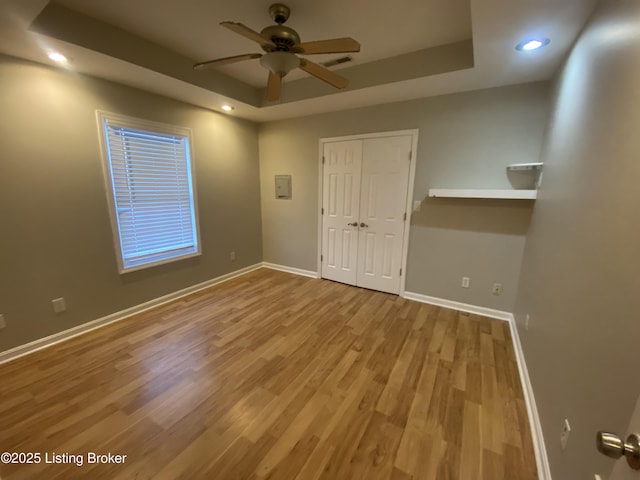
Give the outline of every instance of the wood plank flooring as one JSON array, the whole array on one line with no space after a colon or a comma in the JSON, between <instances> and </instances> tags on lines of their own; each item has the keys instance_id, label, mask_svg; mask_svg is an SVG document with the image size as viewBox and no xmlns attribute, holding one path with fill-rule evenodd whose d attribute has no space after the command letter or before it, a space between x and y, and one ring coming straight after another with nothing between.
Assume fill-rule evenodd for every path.
<instances>
[{"instance_id":1,"label":"wood plank flooring","mask_svg":"<svg viewBox=\"0 0 640 480\"><path fill-rule=\"evenodd\" d=\"M0 464L1 479L165 479L434 480L528 480L537 478L527 415L507 323L405 300L395 296L265 269L261 269L193 295L0 366L0 452L37 452L42 463L28 465ZM88 464L88 453L127 455L124 463ZM67 460L80 457L82 467L74 463L44 463L55 454Z\"/></svg>"}]
</instances>

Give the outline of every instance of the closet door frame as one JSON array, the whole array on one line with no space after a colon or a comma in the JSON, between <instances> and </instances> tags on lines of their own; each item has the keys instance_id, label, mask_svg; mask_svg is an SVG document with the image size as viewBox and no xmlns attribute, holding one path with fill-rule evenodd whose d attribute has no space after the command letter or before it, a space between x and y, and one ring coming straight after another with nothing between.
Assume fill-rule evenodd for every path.
<instances>
[{"instance_id":1,"label":"closet door frame","mask_svg":"<svg viewBox=\"0 0 640 480\"><path fill-rule=\"evenodd\" d=\"M318 278L321 278L322 272L322 228L323 182L323 156L325 143L355 140L362 140L374 138L405 136L411 136L412 140L408 187L407 192L407 198L405 207L407 215L407 219L404 223L404 231L402 257L401 263L402 273L400 280L400 285L399 296L404 296L405 290L409 236L413 202L418 136L418 129L405 130L382 132L336 137L322 138L319 140L318 183L318 206L317 213L318 223L317 230L318 234L317 251L317 266Z\"/></svg>"}]
</instances>

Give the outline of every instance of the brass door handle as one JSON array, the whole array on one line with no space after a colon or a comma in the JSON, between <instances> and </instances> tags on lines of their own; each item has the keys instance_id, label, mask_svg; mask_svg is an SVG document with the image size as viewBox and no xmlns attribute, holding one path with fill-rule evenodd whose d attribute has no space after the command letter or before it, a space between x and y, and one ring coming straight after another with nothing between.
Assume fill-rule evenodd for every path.
<instances>
[{"instance_id":1,"label":"brass door handle","mask_svg":"<svg viewBox=\"0 0 640 480\"><path fill-rule=\"evenodd\" d=\"M362 228L368 228L369 226L363 222L361 222L359 226Z\"/></svg>"},{"instance_id":2,"label":"brass door handle","mask_svg":"<svg viewBox=\"0 0 640 480\"><path fill-rule=\"evenodd\" d=\"M358 223L356 222L351 222L353 223L349 223L346 225L356 227L358 226Z\"/></svg>"},{"instance_id":3,"label":"brass door handle","mask_svg":"<svg viewBox=\"0 0 640 480\"><path fill-rule=\"evenodd\" d=\"M599 452L611 458L618 459L624 455L629 466L635 470L640 470L640 435L636 433L630 434L624 442L617 434L601 431L596 435L596 445Z\"/></svg>"}]
</instances>

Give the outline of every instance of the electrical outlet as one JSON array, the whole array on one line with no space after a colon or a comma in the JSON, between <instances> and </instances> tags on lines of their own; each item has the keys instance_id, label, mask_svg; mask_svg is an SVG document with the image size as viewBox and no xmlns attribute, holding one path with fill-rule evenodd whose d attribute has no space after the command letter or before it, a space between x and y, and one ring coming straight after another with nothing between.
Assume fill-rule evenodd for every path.
<instances>
[{"instance_id":1,"label":"electrical outlet","mask_svg":"<svg viewBox=\"0 0 640 480\"><path fill-rule=\"evenodd\" d=\"M565 450L568 442L571 429L568 419L564 419L564 420L561 437L560 436L561 446L563 451Z\"/></svg>"},{"instance_id":2,"label":"electrical outlet","mask_svg":"<svg viewBox=\"0 0 640 480\"><path fill-rule=\"evenodd\" d=\"M56 313L60 313L66 311L66 303L64 297L59 297L61 298L54 299L52 300L52 304L54 312Z\"/></svg>"},{"instance_id":3,"label":"electrical outlet","mask_svg":"<svg viewBox=\"0 0 640 480\"><path fill-rule=\"evenodd\" d=\"M414 200L413 205L413 211L418 212L420 212L421 208L422 201L420 200Z\"/></svg>"},{"instance_id":4,"label":"electrical outlet","mask_svg":"<svg viewBox=\"0 0 640 480\"><path fill-rule=\"evenodd\" d=\"M529 330L530 314L526 314L525 318L524 327L527 332Z\"/></svg>"},{"instance_id":5,"label":"electrical outlet","mask_svg":"<svg viewBox=\"0 0 640 480\"><path fill-rule=\"evenodd\" d=\"M233 252L230 252L230 261L235 261L236 259L236 255L235 251L231 251Z\"/></svg>"},{"instance_id":6,"label":"electrical outlet","mask_svg":"<svg viewBox=\"0 0 640 480\"><path fill-rule=\"evenodd\" d=\"M5 328L6 326L6 322L3 314L0 314L0 329Z\"/></svg>"},{"instance_id":7,"label":"electrical outlet","mask_svg":"<svg viewBox=\"0 0 640 480\"><path fill-rule=\"evenodd\" d=\"M469 288L470 286L470 277L462 277L462 279L461 286L464 288Z\"/></svg>"},{"instance_id":8,"label":"electrical outlet","mask_svg":"<svg viewBox=\"0 0 640 480\"><path fill-rule=\"evenodd\" d=\"M492 289L492 294L495 295L500 295L502 291L502 284L500 283L494 283Z\"/></svg>"},{"instance_id":9,"label":"electrical outlet","mask_svg":"<svg viewBox=\"0 0 640 480\"><path fill-rule=\"evenodd\" d=\"M594 480L602 480L602 477L598 474L594 474Z\"/></svg>"}]
</instances>

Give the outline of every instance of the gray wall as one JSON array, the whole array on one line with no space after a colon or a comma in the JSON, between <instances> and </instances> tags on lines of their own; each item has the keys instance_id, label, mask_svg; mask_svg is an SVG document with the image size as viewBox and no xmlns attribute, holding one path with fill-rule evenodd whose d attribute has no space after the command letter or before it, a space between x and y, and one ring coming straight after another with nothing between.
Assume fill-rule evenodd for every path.
<instances>
[{"instance_id":1,"label":"gray wall","mask_svg":"<svg viewBox=\"0 0 640 480\"><path fill-rule=\"evenodd\" d=\"M547 83L535 83L438 97L261 124L259 139L260 151L264 261L312 271L317 270L318 232L318 185L319 139L328 137L417 128L419 132L414 199L423 201L421 210L412 216L406 290L413 292L508 311L513 309L523 249L533 203L524 201L466 200L425 199L429 188L510 188L522 185L522 178L507 176L505 168L507 164L538 161L548 110L549 91ZM274 199L273 184L275 174L292 174L294 199L287 201ZM501 296L491 295L491 284L502 282L505 287ZM462 275L471 276L471 289L459 288Z\"/></svg>"},{"instance_id":2,"label":"gray wall","mask_svg":"<svg viewBox=\"0 0 640 480\"><path fill-rule=\"evenodd\" d=\"M543 154L545 163L542 187L535 206L526 246L516 310L521 339L536 398L554 479L593 478L593 473L607 474L614 462L595 452L594 438L597 430L608 429L623 435L640 390L639 376L637 371L640 325L637 317L640 310L640 221L638 217L640 168L639 156L640 148L640 61L640 2L633 0L611 0L602 3L575 46L558 81L546 145ZM564 418L569 418L573 428L567 449L561 450L559 439ZM528 331L522 326L526 313L532 315Z\"/></svg>"},{"instance_id":3,"label":"gray wall","mask_svg":"<svg viewBox=\"0 0 640 480\"><path fill-rule=\"evenodd\" d=\"M0 351L31 341L261 261L262 257L257 125L116 84L0 56L0 140L0 311L5 317L8 326L0 332ZM118 274L99 151L96 109L192 128L202 249L202 256L123 275ZM66 297L68 311L58 315L53 313L50 300L58 297ZM229 262L229 254L233 249L237 255L236 263Z\"/></svg>"}]
</instances>

